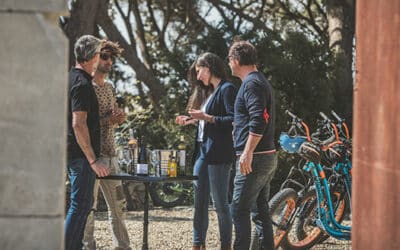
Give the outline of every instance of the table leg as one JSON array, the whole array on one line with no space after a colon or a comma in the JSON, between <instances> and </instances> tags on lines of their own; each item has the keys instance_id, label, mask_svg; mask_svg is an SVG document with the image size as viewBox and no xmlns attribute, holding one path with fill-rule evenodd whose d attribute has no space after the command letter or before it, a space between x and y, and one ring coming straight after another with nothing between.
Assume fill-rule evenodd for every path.
<instances>
[{"instance_id":1,"label":"table leg","mask_svg":"<svg viewBox=\"0 0 400 250\"><path fill-rule=\"evenodd\" d=\"M145 189L144 206L144 213L143 232L143 239L142 250L148 250L148 219L149 201L149 182L144 182Z\"/></svg>"}]
</instances>

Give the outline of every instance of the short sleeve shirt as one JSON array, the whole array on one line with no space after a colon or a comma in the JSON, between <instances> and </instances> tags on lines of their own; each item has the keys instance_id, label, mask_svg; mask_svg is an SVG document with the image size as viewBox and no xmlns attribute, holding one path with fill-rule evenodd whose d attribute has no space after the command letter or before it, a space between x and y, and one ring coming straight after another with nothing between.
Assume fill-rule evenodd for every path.
<instances>
[{"instance_id":1,"label":"short sleeve shirt","mask_svg":"<svg viewBox=\"0 0 400 250\"><path fill-rule=\"evenodd\" d=\"M78 143L72 126L72 112L81 111L87 112L87 125L88 127L91 145L96 156L100 157L100 134L99 111L98 101L92 85L92 77L86 72L80 69L72 68L69 73L68 90L68 120L67 143L67 151L68 159L85 158L85 156Z\"/></svg>"},{"instance_id":2,"label":"short sleeve shirt","mask_svg":"<svg viewBox=\"0 0 400 250\"><path fill-rule=\"evenodd\" d=\"M115 93L112 84L107 82L102 86L97 85L94 81L93 87L96 93L99 105L100 125L100 131L101 136L100 141L101 141L100 145L101 151L100 149L101 156L108 157L115 156L114 135L114 124L110 124L110 116L113 108L117 108Z\"/></svg>"}]
</instances>

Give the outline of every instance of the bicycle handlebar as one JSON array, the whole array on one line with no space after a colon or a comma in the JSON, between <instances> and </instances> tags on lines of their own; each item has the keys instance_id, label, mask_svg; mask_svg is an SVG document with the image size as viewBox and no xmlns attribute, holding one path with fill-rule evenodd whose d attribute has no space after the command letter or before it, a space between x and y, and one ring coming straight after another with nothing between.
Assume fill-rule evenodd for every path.
<instances>
[{"instance_id":1,"label":"bicycle handlebar","mask_svg":"<svg viewBox=\"0 0 400 250\"><path fill-rule=\"evenodd\" d=\"M319 112L319 114L323 119L324 124L320 131L329 136L330 137L322 141L318 140L318 141L322 147L323 151L330 147L336 144L341 142L339 138L338 129L335 123L333 123L331 119L326 115L323 112Z\"/></svg>"},{"instance_id":2,"label":"bicycle handlebar","mask_svg":"<svg viewBox=\"0 0 400 250\"><path fill-rule=\"evenodd\" d=\"M344 119L340 117L339 116L335 111L331 110L331 114L335 117L336 120L337 118L338 122L343 123L344 121Z\"/></svg>"},{"instance_id":3,"label":"bicycle handlebar","mask_svg":"<svg viewBox=\"0 0 400 250\"><path fill-rule=\"evenodd\" d=\"M287 111L286 109L285 114L287 114L293 118L294 119L301 121L302 120L288 110Z\"/></svg>"},{"instance_id":4,"label":"bicycle handlebar","mask_svg":"<svg viewBox=\"0 0 400 250\"><path fill-rule=\"evenodd\" d=\"M322 112L319 112L319 114L325 121L330 122L332 121Z\"/></svg>"},{"instance_id":5,"label":"bicycle handlebar","mask_svg":"<svg viewBox=\"0 0 400 250\"><path fill-rule=\"evenodd\" d=\"M344 118L341 118L335 111L331 110L331 114L335 117L336 120L337 118L338 123L342 125L338 125L339 128L340 126L341 133L343 133L347 139L350 139L350 135L349 130Z\"/></svg>"},{"instance_id":6,"label":"bicycle handlebar","mask_svg":"<svg viewBox=\"0 0 400 250\"><path fill-rule=\"evenodd\" d=\"M304 123L301 118L297 117L296 115L292 113L288 110L285 110L285 114L288 114L292 119L292 124L288 132L288 134L292 134L294 131L297 135L296 127L299 129L302 134L306 136L308 141L311 141L310 133L307 124Z\"/></svg>"},{"instance_id":7,"label":"bicycle handlebar","mask_svg":"<svg viewBox=\"0 0 400 250\"><path fill-rule=\"evenodd\" d=\"M306 136L309 142L313 142L320 146L323 151L325 151L334 146L343 142L340 139L337 125L330 120L323 112L319 112L319 115L323 118L324 122L320 128L318 128L316 132L311 135L308 127L306 123L305 123L298 117L294 114L287 110L285 110L285 114L289 115L292 119L291 126L288 131L288 134L291 135L292 133L297 134L297 129L299 129L302 134ZM320 137L325 137L328 136L330 137L324 140ZM340 118L335 112L335 118ZM346 128L345 124L343 124Z\"/></svg>"}]
</instances>

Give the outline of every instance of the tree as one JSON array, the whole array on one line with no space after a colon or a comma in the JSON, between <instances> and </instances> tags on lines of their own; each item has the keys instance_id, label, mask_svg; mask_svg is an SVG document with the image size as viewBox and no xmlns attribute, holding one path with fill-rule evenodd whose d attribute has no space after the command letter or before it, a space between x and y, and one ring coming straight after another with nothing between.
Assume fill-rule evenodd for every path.
<instances>
[{"instance_id":1,"label":"tree","mask_svg":"<svg viewBox=\"0 0 400 250\"><path fill-rule=\"evenodd\" d=\"M188 10L196 12L196 1L189 1L117 0L113 1L103 0L71 0L70 5L70 17L64 17L60 20L64 31L70 41L70 66L74 61L73 46L75 42L81 35L90 34L118 42L124 50L121 63L129 65L135 73L135 80L130 83L136 87L138 98L133 98L129 95L127 106L130 108L128 125L136 128L138 133L136 136L146 135L153 146L161 148L173 147L178 142L178 138L171 140L171 136L178 137L179 129L173 126L173 116L179 111L183 111L187 98L189 89L187 83L181 80L185 78L187 69L194 56L190 57L194 53L189 42L205 24L195 21L188 21L192 19ZM113 75L118 77L118 73Z\"/></svg>"},{"instance_id":2,"label":"tree","mask_svg":"<svg viewBox=\"0 0 400 250\"><path fill-rule=\"evenodd\" d=\"M188 29L186 12L189 7L195 5L194 1L166 1L165 7L156 1L149 0L145 1L133 0L126 1L120 0L116 0L111 2L107 0L76 0L71 2L70 18L65 30L70 42L70 51L72 51L73 45L77 38L84 34L91 34L99 36L99 29L103 32L107 39L119 42L124 51L122 56L127 64L135 71L137 80L136 85L139 94L143 100L148 99L153 106L158 106L167 93L165 86L165 78L166 72L162 65L163 61L171 60L176 64L183 62L184 66L186 61L179 57L176 52L177 48L182 49L186 42L186 38L196 31L192 25L190 30ZM124 27L118 27L114 21L117 16L121 18ZM163 16L162 22L155 17L154 8ZM180 70L177 74L182 77L185 73ZM169 37L172 33L177 33L176 38ZM142 105L146 105L146 101L142 101ZM70 58L74 58L72 53L70 53ZM71 59L70 65L75 60ZM91 16L86 14L91 12ZM186 67L179 67L182 69Z\"/></svg>"},{"instance_id":3,"label":"tree","mask_svg":"<svg viewBox=\"0 0 400 250\"><path fill-rule=\"evenodd\" d=\"M334 56L336 65L334 72L335 82L336 82L335 95L335 99L339 106L338 110L342 111L349 122L351 123L353 97L352 93L353 85L353 72L352 68L354 55L353 50L355 27L355 0L327 0L326 2L328 26L329 42L329 46Z\"/></svg>"},{"instance_id":4,"label":"tree","mask_svg":"<svg viewBox=\"0 0 400 250\"><path fill-rule=\"evenodd\" d=\"M178 144L178 134L185 134L185 138L193 138L193 131L177 127L173 122L176 114L185 112L185 108L190 89L186 81L186 70L197 54L207 51L214 52L223 58L227 56L229 45L237 35L255 44L259 52L260 60L259 69L265 73L276 91L277 107L277 134L284 129L287 118L282 114L285 109L290 109L310 122L316 119L318 111L328 111L333 108L339 113L351 118L353 41L354 35L354 0L224 0L184 0L71 0L71 13L66 32L72 45L81 34L95 34L120 43L124 50L123 58L119 63L128 65L134 70L134 77L126 78L117 66L112 76L134 86L134 93L122 93L126 98L126 105L129 109L129 126L135 127L140 135L145 135L152 146L158 148L171 148ZM238 79L231 79L237 83Z\"/></svg>"}]
</instances>

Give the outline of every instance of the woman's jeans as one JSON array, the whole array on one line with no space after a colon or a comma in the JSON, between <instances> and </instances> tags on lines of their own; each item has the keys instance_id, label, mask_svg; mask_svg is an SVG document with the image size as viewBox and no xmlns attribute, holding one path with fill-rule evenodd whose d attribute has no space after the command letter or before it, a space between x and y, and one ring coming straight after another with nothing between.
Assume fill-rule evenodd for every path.
<instances>
[{"instance_id":1,"label":"woman's jeans","mask_svg":"<svg viewBox=\"0 0 400 250\"><path fill-rule=\"evenodd\" d=\"M249 249L250 245L251 227L250 214L258 226L259 242L260 249L274 249L273 233L272 228L272 223L269 214L268 200L270 188L270 184L277 166L276 154L254 154L252 164L252 172L247 175L240 174L239 161L236 164L236 173L234 183L234 188L231 209L233 221L235 228L235 236L234 249Z\"/></svg>"},{"instance_id":2,"label":"woman's jeans","mask_svg":"<svg viewBox=\"0 0 400 250\"><path fill-rule=\"evenodd\" d=\"M89 164L86 158L80 158L68 160L67 165L68 173L71 185L70 206L66 216L65 227L65 250L71 250L82 249L82 241L87 217L92 207L93 199L93 189L96 176Z\"/></svg>"},{"instance_id":3,"label":"woman's jeans","mask_svg":"<svg viewBox=\"0 0 400 250\"><path fill-rule=\"evenodd\" d=\"M126 203L121 180L105 180L99 179L95 181L93 209L88 216L84 233L84 249L91 250L96 250L96 243L94 237L94 211L97 207L97 198L100 186L108 208L108 219L111 227L113 244L113 249L123 250L132 248L129 247L130 243L128 233L125 223L126 209ZM110 174L114 174L118 173L118 165L116 157L102 157L98 160L109 167Z\"/></svg>"},{"instance_id":4,"label":"woman's jeans","mask_svg":"<svg viewBox=\"0 0 400 250\"><path fill-rule=\"evenodd\" d=\"M228 193L231 163L221 164L207 164L203 153L200 149L200 154L196 161L194 166L193 175L198 176L198 180L194 182L194 206L193 237L193 245L196 246L205 245L208 226L208 216L209 198L210 190L215 206L218 218L221 246L221 248L231 247L232 237L232 221L228 201Z\"/></svg>"}]
</instances>

